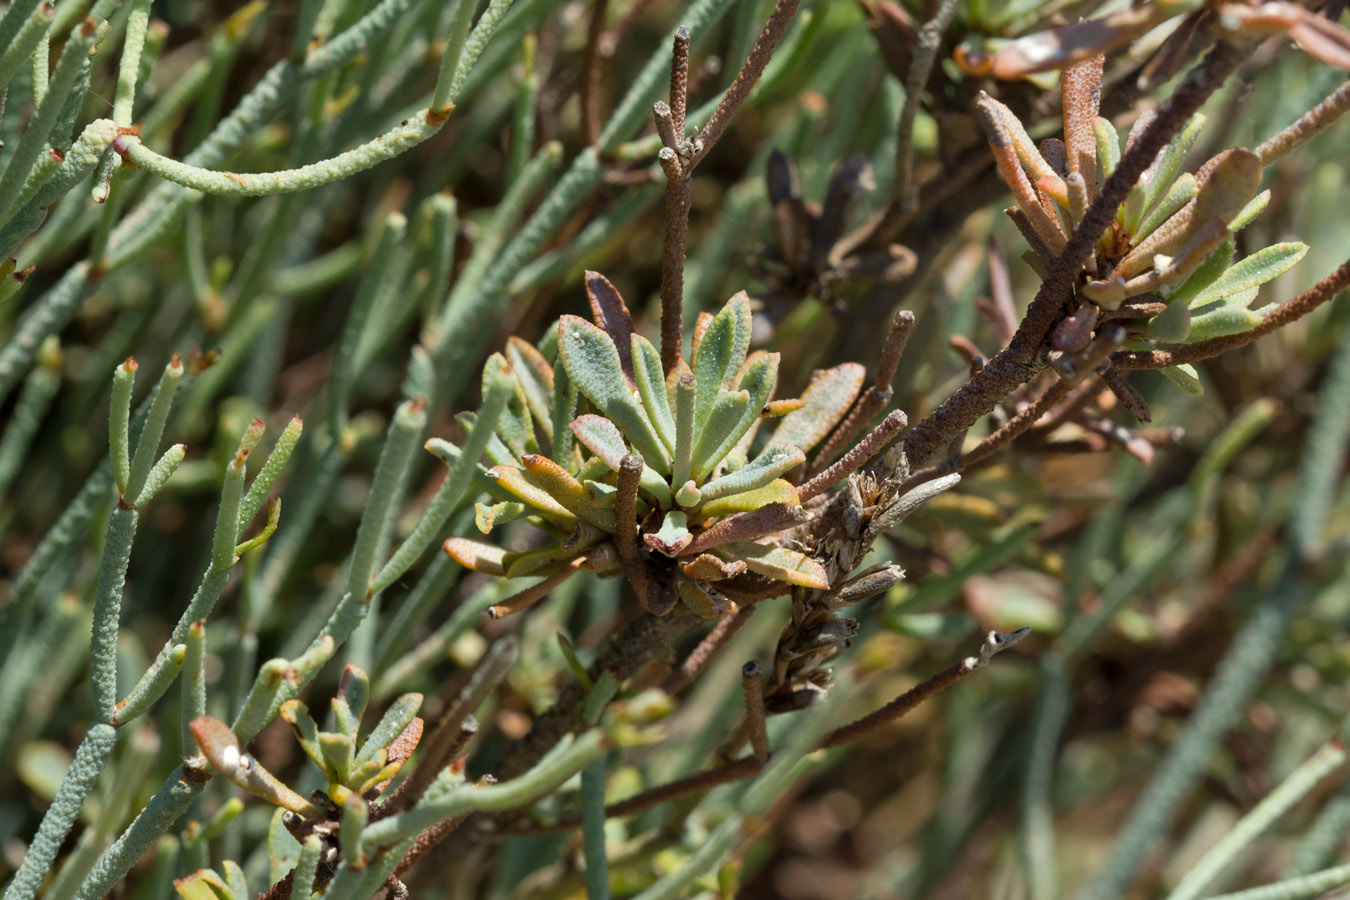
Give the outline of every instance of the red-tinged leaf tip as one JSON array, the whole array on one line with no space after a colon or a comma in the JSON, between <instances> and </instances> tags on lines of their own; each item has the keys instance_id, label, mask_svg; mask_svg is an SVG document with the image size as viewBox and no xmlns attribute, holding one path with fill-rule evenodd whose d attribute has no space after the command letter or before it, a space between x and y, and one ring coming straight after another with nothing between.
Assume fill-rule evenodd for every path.
<instances>
[{"instance_id":1,"label":"red-tinged leaf tip","mask_svg":"<svg viewBox=\"0 0 1350 900\"><path fill-rule=\"evenodd\" d=\"M140 366L134 357L128 357L121 365L122 370L128 372L133 373L137 371Z\"/></svg>"}]
</instances>

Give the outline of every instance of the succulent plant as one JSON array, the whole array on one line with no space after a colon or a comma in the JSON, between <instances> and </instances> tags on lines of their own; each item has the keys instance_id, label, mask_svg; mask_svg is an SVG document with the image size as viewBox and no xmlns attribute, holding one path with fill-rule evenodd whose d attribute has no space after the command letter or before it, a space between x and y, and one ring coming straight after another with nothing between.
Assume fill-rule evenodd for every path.
<instances>
[{"instance_id":1,"label":"succulent plant","mask_svg":"<svg viewBox=\"0 0 1350 900\"><path fill-rule=\"evenodd\" d=\"M1307 245L1299 242L1277 243L1235 261L1235 234L1266 208L1271 192L1259 190L1263 167L1270 161L1261 149L1232 148L1218 153L1192 174L1182 166L1205 124L1205 117L1197 113L1158 155L1131 190L1098 240L1076 292L1081 305L1052 333L1052 361L1063 376L1074 378L1099 365L1109 352L1129 340L1139 349L1153 344L1178 345L1244 332L1262 322L1261 313L1250 308L1260 285L1284 273L1306 254ZM1009 108L984 94L978 108L1001 175L1012 191L1017 207L1007 210L1032 248L1022 256L1043 279L1122 154L1114 124L1096 114L1104 61L1099 54L1065 68L1062 81L1064 140L1050 138L1035 144ZM1188 390L1197 388L1194 371L1163 370ZM1126 142L1127 148L1152 119L1148 112L1137 119Z\"/></svg>"},{"instance_id":2,"label":"succulent plant","mask_svg":"<svg viewBox=\"0 0 1350 900\"><path fill-rule=\"evenodd\" d=\"M816 373L801 399L773 400L780 356L750 349L751 305L744 291L735 295L714 315L702 314L696 326L691 357L664 372L657 347L633 330L632 318L622 296L603 276L590 271L585 280L595 323L564 315L545 345L556 347L556 363L519 337L510 339L505 353L491 356L484 369L485 388L495 378L511 379L512 394L485 447L491 467L480 471L479 484L496 502L476 505L476 521L485 534L509 520L525 517L552 539L541 547L515 552L464 537L447 539L444 549L461 564L480 572L507 577L544 576L544 580L492 608L495 617L524 609L582 567L605 576L626 573L647 610L664 616L679 600L706 617L719 617L735 610L737 603L785 593L792 587L829 588L825 567L808 555L774 541L772 535L804 520L803 502L826 486L818 477L799 485L791 477L804 469L808 454L844 419L863 385L864 367L849 363ZM449 461L459 458L459 448L435 439L428 447ZM778 420L770 435L759 439L765 419ZM462 413L459 420L472 431L476 417ZM825 450L837 452L839 441L830 441Z\"/></svg>"}]
</instances>

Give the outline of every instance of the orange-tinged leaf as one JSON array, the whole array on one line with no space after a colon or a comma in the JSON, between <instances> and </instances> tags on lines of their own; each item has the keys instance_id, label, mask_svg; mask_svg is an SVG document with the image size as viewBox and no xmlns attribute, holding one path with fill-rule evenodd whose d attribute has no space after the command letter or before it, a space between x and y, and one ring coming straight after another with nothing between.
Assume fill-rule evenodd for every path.
<instances>
[{"instance_id":1,"label":"orange-tinged leaf","mask_svg":"<svg viewBox=\"0 0 1350 900\"><path fill-rule=\"evenodd\" d=\"M772 503L781 503L787 506L798 506L800 501L796 488L781 477L759 488L718 498L704 504L700 507L699 515L707 517L717 517L754 510Z\"/></svg>"},{"instance_id":2,"label":"orange-tinged leaf","mask_svg":"<svg viewBox=\"0 0 1350 900\"><path fill-rule=\"evenodd\" d=\"M718 547L715 552L726 558L743 560L751 571L794 585L816 589L825 590L830 587L826 570L819 562L800 552L783 547L763 545L748 541L730 543Z\"/></svg>"},{"instance_id":3,"label":"orange-tinged leaf","mask_svg":"<svg viewBox=\"0 0 1350 900\"><path fill-rule=\"evenodd\" d=\"M461 565L473 571L491 575L502 576L506 574L504 563L505 549L497 546L459 537L451 537L444 542L443 549L453 559Z\"/></svg>"}]
</instances>

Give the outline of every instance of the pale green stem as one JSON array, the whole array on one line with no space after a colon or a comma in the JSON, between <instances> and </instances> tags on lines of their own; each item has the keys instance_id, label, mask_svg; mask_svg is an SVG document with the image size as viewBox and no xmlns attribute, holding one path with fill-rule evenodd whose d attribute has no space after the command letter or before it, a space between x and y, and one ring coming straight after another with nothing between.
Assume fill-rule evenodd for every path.
<instances>
[{"instance_id":1,"label":"pale green stem","mask_svg":"<svg viewBox=\"0 0 1350 900\"><path fill-rule=\"evenodd\" d=\"M1280 881L1268 885L1227 894L1212 896L1206 900L1308 900L1328 896L1327 892L1350 883L1350 863L1303 876Z\"/></svg>"},{"instance_id":2,"label":"pale green stem","mask_svg":"<svg viewBox=\"0 0 1350 900\"><path fill-rule=\"evenodd\" d=\"M446 102L453 103L457 101L464 86L465 81L495 33L503 17L514 0L490 0L488 7L483 13L462 48L455 66L454 78L439 106L433 101L433 108L442 109ZM437 96L445 89L440 83L438 77Z\"/></svg>"},{"instance_id":3,"label":"pale green stem","mask_svg":"<svg viewBox=\"0 0 1350 900\"><path fill-rule=\"evenodd\" d=\"M142 508L161 490L186 457L186 448L184 444L175 444L170 447L151 468L146 478L145 484L132 503L137 509Z\"/></svg>"},{"instance_id":4,"label":"pale green stem","mask_svg":"<svg viewBox=\"0 0 1350 900\"><path fill-rule=\"evenodd\" d=\"M289 422L276 442L263 467L255 477L241 503L239 521L241 530L251 522L263 505L289 459L302 434L303 423L299 416L295 416Z\"/></svg>"},{"instance_id":5,"label":"pale green stem","mask_svg":"<svg viewBox=\"0 0 1350 900\"><path fill-rule=\"evenodd\" d=\"M128 161L168 181L206 194L237 196L268 196L310 189L344 179L404 153L438 133L446 119L427 109L418 112L377 138L329 159L292 169L266 173L239 173L215 171L165 157L148 148L135 135L124 135L113 145Z\"/></svg>"},{"instance_id":6,"label":"pale green stem","mask_svg":"<svg viewBox=\"0 0 1350 900\"><path fill-rule=\"evenodd\" d=\"M108 723L113 720L118 695L116 655L118 630L125 579L138 522L138 511L120 506L114 510L110 519L96 587L93 630L91 646L90 681L94 696L95 716L99 722Z\"/></svg>"},{"instance_id":7,"label":"pale green stem","mask_svg":"<svg viewBox=\"0 0 1350 900\"><path fill-rule=\"evenodd\" d=\"M206 650L204 622L196 621L188 628L184 663L182 669L184 676L181 683L180 722L181 755L190 755L197 746L189 726L192 721L206 712L205 664Z\"/></svg>"},{"instance_id":8,"label":"pale green stem","mask_svg":"<svg viewBox=\"0 0 1350 900\"><path fill-rule=\"evenodd\" d=\"M56 125L66 99L70 96L89 58L88 53L93 46L100 29L82 23L73 29L51 78L49 94L39 103L28 126L0 174L0 222L6 221L13 210L21 186L27 179Z\"/></svg>"},{"instance_id":9,"label":"pale green stem","mask_svg":"<svg viewBox=\"0 0 1350 900\"><path fill-rule=\"evenodd\" d=\"M152 665L124 699L118 703L112 724L120 728L142 715L162 696L177 677L182 668L187 648L185 644L178 644L173 646L162 664Z\"/></svg>"},{"instance_id":10,"label":"pale green stem","mask_svg":"<svg viewBox=\"0 0 1350 900\"><path fill-rule=\"evenodd\" d=\"M362 846L370 851L414 837L440 822L472 812L498 812L521 807L550 792L576 774L588 763L600 757L605 751L603 734L593 730L575 739L565 737L529 771L519 777L500 784L486 785L459 785L442 794L429 793L416 808L387 818L369 826L362 837Z\"/></svg>"},{"instance_id":11,"label":"pale green stem","mask_svg":"<svg viewBox=\"0 0 1350 900\"><path fill-rule=\"evenodd\" d=\"M127 20L114 103L113 119L119 126L130 126L132 122L137 83L141 70L140 62L150 18L150 0L133 0Z\"/></svg>"},{"instance_id":12,"label":"pale green stem","mask_svg":"<svg viewBox=\"0 0 1350 900\"><path fill-rule=\"evenodd\" d=\"M372 585L377 550L383 543L398 512L396 502L408 473L414 450L426 422L425 401L404 401L396 413L378 463L356 537L348 580L348 593L362 603L376 593Z\"/></svg>"},{"instance_id":13,"label":"pale green stem","mask_svg":"<svg viewBox=\"0 0 1350 900\"><path fill-rule=\"evenodd\" d=\"M15 0L0 19L0 54L0 91L7 87L24 62L30 59L39 41L45 37L56 10L40 0Z\"/></svg>"},{"instance_id":14,"label":"pale green stem","mask_svg":"<svg viewBox=\"0 0 1350 900\"><path fill-rule=\"evenodd\" d=\"M470 486L478 461L495 429L497 421L514 391L514 380L499 371L490 381L472 431L465 443L458 460L449 472L415 528L380 571L371 588L374 593L382 592L399 578L411 567L438 535Z\"/></svg>"},{"instance_id":15,"label":"pale green stem","mask_svg":"<svg viewBox=\"0 0 1350 900\"><path fill-rule=\"evenodd\" d=\"M1240 820L1193 866L1169 896L1167 900L1195 900L1225 869L1234 864L1240 854L1281 816L1313 790L1323 779L1342 766L1346 758L1346 751L1337 741L1326 745L1288 776Z\"/></svg>"},{"instance_id":16,"label":"pale green stem","mask_svg":"<svg viewBox=\"0 0 1350 900\"><path fill-rule=\"evenodd\" d=\"M175 392L183 374L182 365L176 354L165 369L153 392L145 424L137 441L123 495L138 501L136 505L142 505L139 501L151 470L154 465L160 442L172 405Z\"/></svg>"},{"instance_id":17,"label":"pale green stem","mask_svg":"<svg viewBox=\"0 0 1350 900\"><path fill-rule=\"evenodd\" d=\"M51 868L59 849L69 832L86 798L91 791L110 756L117 740L118 732L112 725L100 722L92 726L76 752L75 758L67 772L18 870L3 895L3 900L32 900Z\"/></svg>"},{"instance_id":18,"label":"pale green stem","mask_svg":"<svg viewBox=\"0 0 1350 900\"><path fill-rule=\"evenodd\" d=\"M457 0L455 11L447 37L433 94L431 109L443 109L450 99L451 85L455 78L472 17L478 0Z\"/></svg>"},{"instance_id":19,"label":"pale green stem","mask_svg":"<svg viewBox=\"0 0 1350 900\"><path fill-rule=\"evenodd\" d=\"M48 339L40 357L40 361L26 380L0 440L0 498L4 497L14 478L21 470L34 436L47 413L60 384L61 353L54 337Z\"/></svg>"},{"instance_id":20,"label":"pale green stem","mask_svg":"<svg viewBox=\"0 0 1350 900\"><path fill-rule=\"evenodd\" d=\"M610 900L608 865L605 843L605 786L606 766L603 758L599 758L585 765L581 772L580 796L585 867L586 900Z\"/></svg>"}]
</instances>

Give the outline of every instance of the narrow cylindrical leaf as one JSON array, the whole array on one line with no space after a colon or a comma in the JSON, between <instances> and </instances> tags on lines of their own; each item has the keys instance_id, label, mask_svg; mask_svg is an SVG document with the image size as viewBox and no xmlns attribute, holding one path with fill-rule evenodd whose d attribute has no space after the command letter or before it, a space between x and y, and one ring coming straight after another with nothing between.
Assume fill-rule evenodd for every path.
<instances>
[{"instance_id":1,"label":"narrow cylindrical leaf","mask_svg":"<svg viewBox=\"0 0 1350 900\"><path fill-rule=\"evenodd\" d=\"M119 728L142 715L168 688L177 677L183 665L187 645L176 643L162 664L152 665L128 695L117 704L112 724Z\"/></svg>"},{"instance_id":2,"label":"narrow cylindrical leaf","mask_svg":"<svg viewBox=\"0 0 1350 900\"><path fill-rule=\"evenodd\" d=\"M129 358L115 369L109 413L109 445L115 483L120 494L125 495L128 485L131 467L129 429L131 399L137 365L135 358Z\"/></svg>"}]
</instances>

